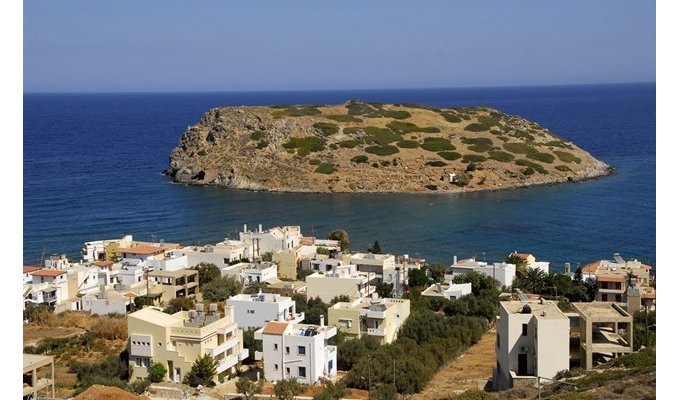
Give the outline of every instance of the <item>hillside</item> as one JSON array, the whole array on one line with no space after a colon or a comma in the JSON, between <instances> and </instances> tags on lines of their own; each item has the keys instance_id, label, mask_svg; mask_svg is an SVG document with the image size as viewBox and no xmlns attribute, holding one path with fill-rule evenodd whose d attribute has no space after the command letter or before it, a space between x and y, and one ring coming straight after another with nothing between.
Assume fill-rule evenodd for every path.
<instances>
[{"instance_id":1,"label":"hillside","mask_svg":"<svg viewBox=\"0 0 680 400\"><path fill-rule=\"evenodd\" d=\"M308 105L290 105L263 107L223 107L209 110L196 125L188 127L171 153L169 167L165 172L177 182L195 185L211 185L242 189L293 192L421 192L442 191L455 192L506 189L525 186L583 180L610 174L611 168L575 145L533 122L484 107L441 109L422 105L366 103L354 100L341 105L322 106Z\"/></svg>"}]
</instances>

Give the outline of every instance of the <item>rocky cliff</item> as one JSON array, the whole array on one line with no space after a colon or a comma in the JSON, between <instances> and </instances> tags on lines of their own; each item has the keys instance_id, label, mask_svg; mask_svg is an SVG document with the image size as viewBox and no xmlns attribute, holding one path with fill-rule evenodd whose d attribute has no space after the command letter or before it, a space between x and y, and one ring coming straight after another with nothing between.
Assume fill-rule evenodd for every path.
<instances>
[{"instance_id":1,"label":"rocky cliff","mask_svg":"<svg viewBox=\"0 0 680 400\"><path fill-rule=\"evenodd\" d=\"M177 182L195 185L211 185L242 189L295 192L423 192L440 191L455 192L503 189L533 185L590 179L611 173L611 168L582 149L533 122L486 107L456 108L439 108L409 104L385 104L350 101L341 105L322 106L310 105L255 107L223 107L209 110L196 125L188 127L171 153L169 167L165 172Z\"/></svg>"}]
</instances>

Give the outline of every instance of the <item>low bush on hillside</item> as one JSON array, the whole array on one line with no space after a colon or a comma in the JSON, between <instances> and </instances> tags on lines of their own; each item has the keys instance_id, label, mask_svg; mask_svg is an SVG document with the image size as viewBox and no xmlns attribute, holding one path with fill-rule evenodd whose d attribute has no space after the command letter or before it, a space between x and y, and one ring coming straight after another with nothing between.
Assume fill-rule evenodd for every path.
<instances>
[{"instance_id":1,"label":"low bush on hillside","mask_svg":"<svg viewBox=\"0 0 680 400\"><path fill-rule=\"evenodd\" d=\"M281 107L275 111L271 113L274 118L281 118L285 116L295 117L306 116L320 115L321 111L315 106L299 105L301 106L289 106Z\"/></svg>"},{"instance_id":2,"label":"low bush on hillside","mask_svg":"<svg viewBox=\"0 0 680 400\"><path fill-rule=\"evenodd\" d=\"M527 167L532 169L542 174L546 174L548 173L542 165L523 159L515 160L515 164L521 166ZM526 173L525 173L525 175L531 175Z\"/></svg>"},{"instance_id":3,"label":"low bush on hillside","mask_svg":"<svg viewBox=\"0 0 680 400\"><path fill-rule=\"evenodd\" d=\"M462 121L462 120L458 115L456 112L448 110L444 110L440 113L445 120L452 123L457 123Z\"/></svg>"},{"instance_id":4,"label":"low bush on hillside","mask_svg":"<svg viewBox=\"0 0 680 400\"><path fill-rule=\"evenodd\" d=\"M314 124L313 123L313 127L319 130L325 136L329 136L338 132L339 128L336 124L332 123L322 122L318 122Z\"/></svg>"},{"instance_id":5,"label":"low bush on hillside","mask_svg":"<svg viewBox=\"0 0 680 400\"><path fill-rule=\"evenodd\" d=\"M379 118L384 115L384 111L381 105L375 104L371 104L358 101L350 101L346 106L349 115L357 116L360 115L369 118Z\"/></svg>"},{"instance_id":6,"label":"low bush on hillside","mask_svg":"<svg viewBox=\"0 0 680 400\"><path fill-rule=\"evenodd\" d=\"M425 138L423 144L420 145L421 148L428 151L437 152L451 150L456 150L455 146L449 140L445 138Z\"/></svg>"},{"instance_id":7,"label":"low bush on hillside","mask_svg":"<svg viewBox=\"0 0 680 400\"><path fill-rule=\"evenodd\" d=\"M250 134L250 139L254 141L258 141L258 140L262 139L264 133L261 131L255 131Z\"/></svg>"},{"instance_id":8,"label":"low bush on hillside","mask_svg":"<svg viewBox=\"0 0 680 400\"><path fill-rule=\"evenodd\" d=\"M420 127L417 125L409 122L397 121L393 121L389 123L386 126L396 133L401 135L409 133L419 132L432 133L436 133L440 132L440 129L435 127Z\"/></svg>"},{"instance_id":9,"label":"low bush on hillside","mask_svg":"<svg viewBox=\"0 0 680 400\"><path fill-rule=\"evenodd\" d=\"M503 143L503 148L508 151L515 154L528 154L537 151L534 147L525 143L515 142Z\"/></svg>"},{"instance_id":10,"label":"low bush on hillside","mask_svg":"<svg viewBox=\"0 0 680 400\"><path fill-rule=\"evenodd\" d=\"M508 162L513 161L515 157L511 154L503 151L490 151L489 154L489 158L497 161L504 162Z\"/></svg>"},{"instance_id":11,"label":"low bush on hillside","mask_svg":"<svg viewBox=\"0 0 680 400\"><path fill-rule=\"evenodd\" d=\"M399 150L396 146L388 145L383 145L381 146L370 146L365 149L366 152L372 154L383 156L395 154L399 152Z\"/></svg>"},{"instance_id":12,"label":"low bush on hillside","mask_svg":"<svg viewBox=\"0 0 680 400\"><path fill-rule=\"evenodd\" d=\"M357 155L351 159L352 162L357 163L367 163L368 161L368 157L365 155Z\"/></svg>"},{"instance_id":13,"label":"low bush on hillside","mask_svg":"<svg viewBox=\"0 0 680 400\"><path fill-rule=\"evenodd\" d=\"M353 148L359 145L361 143L357 140L346 140L339 143L339 146L343 148Z\"/></svg>"},{"instance_id":14,"label":"low bush on hillside","mask_svg":"<svg viewBox=\"0 0 680 400\"><path fill-rule=\"evenodd\" d=\"M282 145L287 149L296 149L299 155L304 156L312 152L316 152L324 150L324 143L320 138L312 136L307 137L302 137L300 138L296 137L290 138L288 142Z\"/></svg>"},{"instance_id":15,"label":"low bush on hillside","mask_svg":"<svg viewBox=\"0 0 680 400\"><path fill-rule=\"evenodd\" d=\"M386 128L382 128L371 126L363 128L366 134L364 140L368 143L373 143L377 144L386 145L398 141L402 139L402 137L391 130Z\"/></svg>"},{"instance_id":16,"label":"low bush on hillside","mask_svg":"<svg viewBox=\"0 0 680 400\"><path fill-rule=\"evenodd\" d=\"M398 119L405 119L411 117L411 115L409 112L401 110L387 110L384 112L384 116L389 118Z\"/></svg>"},{"instance_id":17,"label":"low bush on hillside","mask_svg":"<svg viewBox=\"0 0 680 400\"><path fill-rule=\"evenodd\" d=\"M481 132L489 130L489 127L485 125L478 123L471 123L464 127L464 130L474 132Z\"/></svg>"},{"instance_id":18,"label":"low bush on hillside","mask_svg":"<svg viewBox=\"0 0 680 400\"><path fill-rule=\"evenodd\" d=\"M556 166L555 169L562 172L573 172L568 166L562 165L558 165L560 166Z\"/></svg>"},{"instance_id":19,"label":"low bush on hillside","mask_svg":"<svg viewBox=\"0 0 680 400\"><path fill-rule=\"evenodd\" d=\"M486 161L486 157L484 156L473 154L467 154L463 156L462 162L467 163L473 163Z\"/></svg>"},{"instance_id":20,"label":"low bush on hillside","mask_svg":"<svg viewBox=\"0 0 680 400\"><path fill-rule=\"evenodd\" d=\"M323 162L318 165L314 172L316 173L327 174L331 174L336 173L337 169L334 164Z\"/></svg>"},{"instance_id":21,"label":"low bush on hillside","mask_svg":"<svg viewBox=\"0 0 680 400\"><path fill-rule=\"evenodd\" d=\"M528 155L526 156L531 159L537 160L546 163L551 163L554 161L555 157L551 154L549 153L534 152L526 154Z\"/></svg>"},{"instance_id":22,"label":"low bush on hillside","mask_svg":"<svg viewBox=\"0 0 680 400\"><path fill-rule=\"evenodd\" d=\"M443 167L449 164L446 163L441 161L430 161L425 163L425 165L429 166L438 167Z\"/></svg>"},{"instance_id":23,"label":"low bush on hillside","mask_svg":"<svg viewBox=\"0 0 680 400\"><path fill-rule=\"evenodd\" d=\"M553 150L553 153L563 162L580 164L582 160L578 157L571 153L557 150Z\"/></svg>"},{"instance_id":24,"label":"low bush on hillside","mask_svg":"<svg viewBox=\"0 0 680 400\"><path fill-rule=\"evenodd\" d=\"M418 148L420 145L418 141L412 140L401 140L396 143L397 146L401 148Z\"/></svg>"},{"instance_id":25,"label":"low bush on hillside","mask_svg":"<svg viewBox=\"0 0 680 400\"><path fill-rule=\"evenodd\" d=\"M447 160L452 161L459 159L463 156L459 153L451 151L443 151L437 153L439 156Z\"/></svg>"}]
</instances>

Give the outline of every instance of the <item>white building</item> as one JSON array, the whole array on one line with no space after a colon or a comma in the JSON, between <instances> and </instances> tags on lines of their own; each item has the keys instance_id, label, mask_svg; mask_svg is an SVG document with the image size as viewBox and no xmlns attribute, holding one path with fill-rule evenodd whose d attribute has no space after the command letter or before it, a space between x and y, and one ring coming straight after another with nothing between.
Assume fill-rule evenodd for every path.
<instances>
[{"instance_id":1,"label":"white building","mask_svg":"<svg viewBox=\"0 0 680 400\"><path fill-rule=\"evenodd\" d=\"M40 267L32 266L23 266L23 282L24 284L28 284L32 283L33 279L33 277L32 273L37 271L41 269Z\"/></svg>"},{"instance_id":2,"label":"white building","mask_svg":"<svg viewBox=\"0 0 680 400\"><path fill-rule=\"evenodd\" d=\"M511 286L516 273L516 266L513 264L509 264L504 262L500 263L487 264L486 262L477 261L473 258L462 260L458 260L454 255L454 262L450 267L449 273L445 275L445 281L451 281L456 276L464 274L473 271L492 277L499 281L502 286Z\"/></svg>"},{"instance_id":3,"label":"white building","mask_svg":"<svg viewBox=\"0 0 680 400\"><path fill-rule=\"evenodd\" d=\"M312 384L322 377L331 379L336 376L337 368L337 347L326 344L329 339L337 334L337 328L324 326L322 318L321 326L289 323L290 322L270 322L262 328L255 332L255 339L262 341L262 352L255 352L256 360L264 360L264 378L270 381L278 381L294 377L299 382L305 384Z\"/></svg>"},{"instance_id":4,"label":"white building","mask_svg":"<svg viewBox=\"0 0 680 400\"><path fill-rule=\"evenodd\" d=\"M424 296L436 297L440 297L445 298L449 300L455 300L460 298L466 295L471 294L472 290L471 283L455 284L452 283L448 284L444 284L436 283L433 284L421 293Z\"/></svg>"},{"instance_id":5,"label":"white building","mask_svg":"<svg viewBox=\"0 0 680 400\"><path fill-rule=\"evenodd\" d=\"M239 240L247 245L251 253L247 255L252 259L261 257L266 253L275 253L279 251L295 249L299 244L302 237L301 231L299 226L288 226L271 228L263 231L261 223L256 231L247 231L247 225L244 225L244 231L239 233Z\"/></svg>"},{"instance_id":6,"label":"white building","mask_svg":"<svg viewBox=\"0 0 680 400\"><path fill-rule=\"evenodd\" d=\"M191 268L201 263L207 263L216 265L219 269L225 267L237 261L248 258L250 253L252 252L244 242L231 240L226 240L215 245L197 246L187 246L174 252L180 254L187 256L187 267Z\"/></svg>"},{"instance_id":7,"label":"white building","mask_svg":"<svg viewBox=\"0 0 680 400\"><path fill-rule=\"evenodd\" d=\"M395 256L390 254L357 253L345 256L349 264L353 264L357 266L357 271L371 273L375 274L376 284L384 281L384 277L394 275L396 270Z\"/></svg>"},{"instance_id":8,"label":"white building","mask_svg":"<svg viewBox=\"0 0 680 400\"><path fill-rule=\"evenodd\" d=\"M282 321L296 323L301 323L304 319L304 313L296 313L296 305L292 298L270 293L260 293L256 295L244 294L239 294L231 297L226 301L233 307L235 320L237 324L245 330L255 328L262 328L267 322L274 321Z\"/></svg>"},{"instance_id":9,"label":"white building","mask_svg":"<svg viewBox=\"0 0 680 400\"><path fill-rule=\"evenodd\" d=\"M65 254L60 253L54 254L44 261L44 265L46 269L65 269L69 268L70 264L68 259Z\"/></svg>"},{"instance_id":10,"label":"white building","mask_svg":"<svg viewBox=\"0 0 680 400\"><path fill-rule=\"evenodd\" d=\"M267 262L259 262L255 263L244 262L224 267L220 269L221 275L223 277L230 276L239 280L242 284L246 285L254 283L263 283L277 281L277 272L278 268L275 263Z\"/></svg>"},{"instance_id":11,"label":"white building","mask_svg":"<svg viewBox=\"0 0 680 400\"><path fill-rule=\"evenodd\" d=\"M43 269L32 272L32 283L30 286L30 291L25 301L34 304L45 304L55 306L67 299L69 295L67 277L67 270Z\"/></svg>"},{"instance_id":12,"label":"white building","mask_svg":"<svg viewBox=\"0 0 680 400\"><path fill-rule=\"evenodd\" d=\"M534 255L529 253L519 253L515 251L508 256L515 256L525 261L527 266L527 268L531 268L538 269L542 271L547 274L549 274L549 262L543 261L537 261Z\"/></svg>"},{"instance_id":13,"label":"white building","mask_svg":"<svg viewBox=\"0 0 680 400\"><path fill-rule=\"evenodd\" d=\"M513 387L513 381L520 379L527 379L535 381L537 375L543 378L553 378L557 372L569 369L570 324L569 319L557 306L554 302L538 299L530 300L525 297L525 301L501 301L500 315L497 325L497 335L496 344L497 364L493 372L494 386L499 390L504 390Z\"/></svg>"},{"instance_id":14,"label":"white building","mask_svg":"<svg viewBox=\"0 0 680 400\"><path fill-rule=\"evenodd\" d=\"M356 266L352 265L342 265L336 267L333 271L321 273L317 272L306 277L307 290L306 294L308 299L318 297L323 301L328 303L335 297L346 295L352 300L363 297L369 297L375 290L375 286L370 285L370 281L374 279L373 273L361 273L356 271Z\"/></svg>"},{"instance_id":15,"label":"white building","mask_svg":"<svg viewBox=\"0 0 680 400\"><path fill-rule=\"evenodd\" d=\"M360 337L367 335L375 337L383 344L391 343L396 340L400 328L410 315L410 301L403 299L379 298L375 292L371 298L356 299L351 302L339 302L328 308L329 325L335 326L348 336L355 337Z\"/></svg>"}]
</instances>

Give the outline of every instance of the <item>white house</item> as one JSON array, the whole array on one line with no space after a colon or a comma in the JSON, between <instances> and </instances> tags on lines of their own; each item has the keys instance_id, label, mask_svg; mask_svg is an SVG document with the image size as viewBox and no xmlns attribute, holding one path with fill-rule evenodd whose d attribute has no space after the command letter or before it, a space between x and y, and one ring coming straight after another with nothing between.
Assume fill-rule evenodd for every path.
<instances>
[{"instance_id":1,"label":"white house","mask_svg":"<svg viewBox=\"0 0 680 400\"><path fill-rule=\"evenodd\" d=\"M454 255L454 263L450 266L449 273L445 275L445 281L451 281L456 276L473 271L489 276L493 277L500 282L501 285L506 286L511 286L516 273L516 266L513 264L509 264L504 262L500 263L487 264L486 262L477 261L473 258L462 260L458 260Z\"/></svg>"},{"instance_id":2,"label":"white house","mask_svg":"<svg viewBox=\"0 0 680 400\"><path fill-rule=\"evenodd\" d=\"M32 273L32 283L30 287L30 294L27 295L26 302L34 304L45 304L55 306L68 298L69 293L68 289L67 274L67 270L41 269Z\"/></svg>"},{"instance_id":3,"label":"white house","mask_svg":"<svg viewBox=\"0 0 680 400\"><path fill-rule=\"evenodd\" d=\"M235 322L244 329L261 328L268 322L273 321L282 321L296 323L301 323L304 319L304 313L296 313L296 305L292 298L270 293L260 293L256 295L244 294L240 294L230 297L227 301L233 307Z\"/></svg>"},{"instance_id":4,"label":"white house","mask_svg":"<svg viewBox=\"0 0 680 400\"><path fill-rule=\"evenodd\" d=\"M229 240L213 245L199 246L188 246L173 252L187 256L187 267L191 268L201 263L207 263L216 265L219 268L225 267L234 262L248 258L251 251L245 242Z\"/></svg>"},{"instance_id":5,"label":"white house","mask_svg":"<svg viewBox=\"0 0 680 400\"><path fill-rule=\"evenodd\" d=\"M262 283L276 281L277 279L277 271L278 267L275 263L267 262L259 262L255 263L244 262L224 267L220 269L221 275L222 277L231 276L237 279L245 285L253 283Z\"/></svg>"},{"instance_id":6,"label":"white house","mask_svg":"<svg viewBox=\"0 0 680 400\"><path fill-rule=\"evenodd\" d=\"M69 268L70 264L68 259L65 254L61 253L56 253L58 254L54 254L44 261L44 265L46 269L65 269Z\"/></svg>"},{"instance_id":7,"label":"white house","mask_svg":"<svg viewBox=\"0 0 680 400\"><path fill-rule=\"evenodd\" d=\"M24 284L28 284L32 283L33 279L33 277L32 273L37 271L41 269L40 267L34 266L23 266L23 282Z\"/></svg>"},{"instance_id":8,"label":"white house","mask_svg":"<svg viewBox=\"0 0 680 400\"><path fill-rule=\"evenodd\" d=\"M288 226L271 228L263 231L261 223L256 231L247 231L247 225L244 225L244 231L239 233L239 240L247 245L250 251L249 257L253 259L261 257L266 253L274 253L284 250L290 250L296 248L300 243L302 236L301 231L299 226Z\"/></svg>"},{"instance_id":9,"label":"white house","mask_svg":"<svg viewBox=\"0 0 680 400\"><path fill-rule=\"evenodd\" d=\"M371 273L375 274L376 282L377 283L383 282L383 277L385 276L394 274L395 270L395 256L390 254L355 253L350 255L345 256L347 263L357 265L357 271Z\"/></svg>"},{"instance_id":10,"label":"white house","mask_svg":"<svg viewBox=\"0 0 680 400\"><path fill-rule=\"evenodd\" d=\"M569 319L557 306L554 302L538 299L531 300L525 297L520 301L502 301L497 326L496 351L497 359L496 367L493 371L494 386L499 390L505 390L512 387L515 380L529 380L534 383L537 375L544 378L553 378L557 372L569 369L570 324Z\"/></svg>"},{"instance_id":11,"label":"white house","mask_svg":"<svg viewBox=\"0 0 680 400\"><path fill-rule=\"evenodd\" d=\"M374 279L374 274L357 272L355 265L341 265L336 267L333 271L321 273L322 272L316 272L306 277L307 290L306 294L308 299L318 297L324 302L329 303L334 297L346 295L352 300L358 298L370 296L375 290L375 286L370 285L370 281Z\"/></svg>"},{"instance_id":12,"label":"white house","mask_svg":"<svg viewBox=\"0 0 680 400\"><path fill-rule=\"evenodd\" d=\"M455 300L460 298L466 295L471 294L472 290L471 283L455 284L452 283L446 284L435 283L422 292L423 296L437 297L441 297L445 298L449 300Z\"/></svg>"},{"instance_id":13,"label":"white house","mask_svg":"<svg viewBox=\"0 0 680 400\"><path fill-rule=\"evenodd\" d=\"M310 325L285 322L270 322L255 332L255 339L262 341L262 352L255 352L256 360L264 360L264 378L270 381L278 381L289 378L295 378L299 382L305 384L312 384L322 377L330 379L336 376L337 368L337 347L326 344L329 339L337 334L337 327L325 327L322 319L321 325Z\"/></svg>"}]
</instances>

